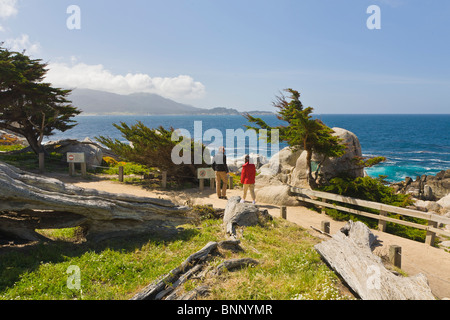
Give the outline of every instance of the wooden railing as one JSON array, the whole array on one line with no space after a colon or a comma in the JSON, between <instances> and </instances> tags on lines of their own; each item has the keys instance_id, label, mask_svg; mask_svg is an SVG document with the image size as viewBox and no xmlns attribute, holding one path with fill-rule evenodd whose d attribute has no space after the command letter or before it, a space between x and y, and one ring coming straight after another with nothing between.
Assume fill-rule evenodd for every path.
<instances>
[{"instance_id":1,"label":"wooden railing","mask_svg":"<svg viewBox=\"0 0 450 320\"><path fill-rule=\"evenodd\" d=\"M438 228L439 223L450 225L450 219L439 215L405 208L397 207L380 203L353 198L330 193L294 187L290 187L290 191L292 195L296 196L298 200L313 204L321 207L325 207L371 218L378 220L378 227L380 231L386 232L386 222L390 222L428 231L426 235L425 243L433 246L436 234L444 235L450 237L450 232ZM389 213L395 213L405 216L423 219L428 221L428 225L425 225L416 223L393 218L386 215ZM327 200L378 210L380 214L371 213L360 210L349 208L331 203L327 203Z\"/></svg>"}]
</instances>

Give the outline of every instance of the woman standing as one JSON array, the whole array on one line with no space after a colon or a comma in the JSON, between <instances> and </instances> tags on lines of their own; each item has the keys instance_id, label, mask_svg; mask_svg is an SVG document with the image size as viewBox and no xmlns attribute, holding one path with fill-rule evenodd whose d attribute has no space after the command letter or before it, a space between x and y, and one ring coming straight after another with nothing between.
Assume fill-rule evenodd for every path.
<instances>
[{"instance_id":1,"label":"woman standing","mask_svg":"<svg viewBox=\"0 0 450 320\"><path fill-rule=\"evenodd\" d=\"M245 159L245 163L242 168L241 177L241 182L244 186L244 190L243 199L240 201L244 204L248 190L250 190L250 193L254 204L256 203L255 188L255 184L256 168L254 164L250 163L250 159L249 155L246 155Z\"/></svg>"}]
</instances>

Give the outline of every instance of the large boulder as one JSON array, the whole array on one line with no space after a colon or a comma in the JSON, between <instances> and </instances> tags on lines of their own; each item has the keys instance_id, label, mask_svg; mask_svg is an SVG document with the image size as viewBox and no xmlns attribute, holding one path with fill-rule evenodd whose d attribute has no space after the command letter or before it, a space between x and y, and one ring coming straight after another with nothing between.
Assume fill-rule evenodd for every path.
<instances>
[{"instance_id":1,"label":"large boulder","mask_svg":"<svg viewBox=\"0 0 450 320\"><path fill-rule=\"evenodd\" d=\"M437 201L437 204L443 208L442 212L446 213L450 212L450 193L444 197Z\"/></svg>"},{"instance_id":2,"label":"large boulder","mask_svg":"<svg viewBox=\"0 0 450 320\"><path fill-rule=\"evenodd\" d=\"M346 150L343 156L335 158L329 158L324 160L319 173L324 180L328 181L333 178L342 175L350 176L351 178L364 177L364 168L361 166L356 164L354 160L356 158L362 158L362 152L359 140L355 134L345 129L339 128L332 128L334 135L342 139L342 144L346 146ZM292 183L294 186L303 187L307 185L306 181L308 174L306 151L304 151L298 159L292 174ZM313 153L312 162L313 160L313 167L323 160L322 156Z\"/></svg>"},{"instance_id":3,"label":"large boulder","mask_svg":"<svg viewBox=\"0 0 450 320\"><path fill-rule=\"evenodd\" d=\"M4 144L5 145L21 145L26 147L30 145L29 144L25 137L22 136L7 130L0 130L0 143Z\"/></svg>"},{"instance_id":4,"label":"large boulder","mask_svg":"<svg viewBox=\"0 0 450 320\"><path fill-rule=\"evenodd\" d=\"M65 155L68 153L84 153L87 166L87 168L91 169L97 166L101 166L103 158L103 148L97 144L93 142L87 137L84 141L70 140L65 140L50 142L45 146L48 147L54 145L58 153L64 154L64 159L66 159Z\"/></svg>"},{"instance_id":5,"label":"large boulder","mask_svg":"<svg viewBox=\"0 0 450 320\"><path fill-rule=\"evenodd\" d=\"M435 199L440 199L446 196L450 193L450 169L447 169L449 170L439 172L439 173L434 176L430 175L426 177L426 185L424 186L430 186L428 187L432 190L432 194Z\"/></svg>"},{"instance_id":6,"label":"large boulder","mask_svg":"<svg viewBox=\"0 0 450 320\"><path fill-rule=\"evenodd\" d=\"M262 203L266 203L278 206L295 206L299 205L299 201L295 197L290 195L290 186L286 184L281 184L279 185L271 185L257 189L256 193L257 201Z\"/></svg>"},{"instance_id":7,"label":"large boulder","mask_svg":"<svg viewBox=\"0 0 450 320\"><path fill-rule=\"evenodd\" d=\"M273 155L269 162L262 166L259 171L261 176L269 175L270 176L276 175L281 173L284 174L290 174L295 167L297 160L300 156L303 150L299 150L295 151L290 147L286 147L278 152L277 154Z\"/></svg>"}]
</instances>

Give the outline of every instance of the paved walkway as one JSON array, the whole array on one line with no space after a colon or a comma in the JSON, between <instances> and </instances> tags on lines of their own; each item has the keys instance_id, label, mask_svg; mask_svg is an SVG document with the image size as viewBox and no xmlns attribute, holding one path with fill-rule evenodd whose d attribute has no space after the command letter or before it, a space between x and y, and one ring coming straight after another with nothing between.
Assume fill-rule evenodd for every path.
<instances>
[{"instance_id":1,"label":"paved walkway","mask_svg":"<svg viewBox=\"0 0 450 320\"><path fill-rule=\"evenodd\" d=\"M380 232L376 230L371 230L381 242L382 246L376 249L387 256L390 245L399 245L402 249L402 268L408 275L412 276L421 273L425 274L428 279L430 287L434 295L440 299L445 298L450 298L450 254L441 249L435 248L428 245L389 234ZM212 191L208 189L202 192L192 190L184 193L167 191L147 191L139 187L121 184L118 187L118 182L107 181L85 182L67 181L65 182L73 183L81 187L99 189L109 192L118 193L116 192L133 194L139 196L145 196L167 198L173 201L190 199L195 204L212 204L216 208L225 208L227 201L219 199ZM345 223L332 220L329 216L317 213L304 207L287 207L287 220L292 222L304 228L315 232L310 226L320 229L322 221L330 221L330 234L338 232ZM280 217L280 208L273 205L258 203L261 208L267 209L272 216L276 217ZM242 196L242 190L228 190L228 197L236 195ZM318 236L322 234L317 232Z\"/></svg>"}]
</instances>

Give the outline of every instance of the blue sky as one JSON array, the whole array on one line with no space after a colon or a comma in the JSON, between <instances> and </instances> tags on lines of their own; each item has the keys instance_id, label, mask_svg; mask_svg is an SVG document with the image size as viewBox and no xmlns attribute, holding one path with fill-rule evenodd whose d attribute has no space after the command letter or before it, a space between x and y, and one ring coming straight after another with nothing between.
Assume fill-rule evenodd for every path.
<instances>
[{"instance_id":1,"label":"blue sky","mask_svg":"<svg viewBox=\"0 0 450 320\"><path fill-rule=\"evenodd\" d=\"M316 113L450 113L450 0L279 0L275 1L253 0L162 0L158 1L140 0L117 1L95 0L0 0L0 37L6 46L16 50L27 49L27 53L49 63L48 81L59 87L98 89L125 94L142 91L157 93L177 101L205 108L228 107L246 111L258 109L273 111L272 102L277 94L286 87L301 91L303 104L314 107ZM375 4L381 9L381 29L369 30L366 23L370 16L366 8ZM80 29L69 30L65 22L72 15L66 11L71 4L80 7Z\"/></svg>"}]
</instances>

